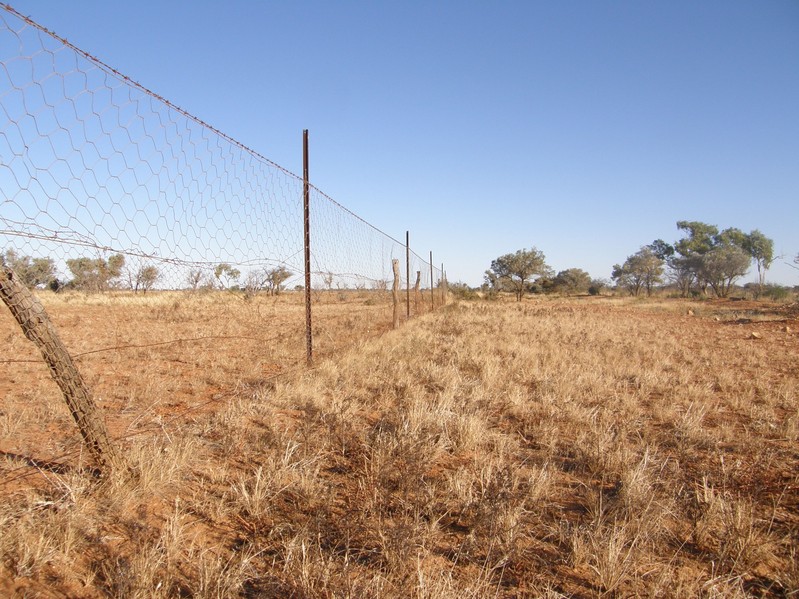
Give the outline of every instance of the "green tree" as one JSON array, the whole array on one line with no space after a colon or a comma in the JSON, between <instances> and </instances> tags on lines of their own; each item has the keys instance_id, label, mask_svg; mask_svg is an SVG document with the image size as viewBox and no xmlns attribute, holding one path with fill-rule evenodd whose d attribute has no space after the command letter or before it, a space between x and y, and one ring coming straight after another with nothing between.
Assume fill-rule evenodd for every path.
<instances>
[{"instance_id":1,"label":"green tree","mask_svg":"<svg viewBox=\"0 0 799 599\"><path fill-rule=\"evenodd\" d=\"M737 228L728 228L719 232L718 227L695 221L679 221L676 226L688 235L674 244L675 255L667 258L672 277L684 297L695 283L704 294L710 286L718 297L726 297L735 281L740 277L745 275L752 260L756 261L762 289L766 270L773 260L773 242L757 230L747 234ZM746 262L744 256L749 257Z\"/></svg>"},{"instance_id":2,"label":"green tree","mask_svg":"<svg viewBox=\"0 0 799 599\"><path fill-rule=\"evenodd\" d=\"M506 289L514 292L517 301L521 301L531 279L536 275L540 276L549 274L551 270L546 263L544 254L533 246L530 250L522 249L514 253L501 256L492 261L490 270L486 272L486 280L496 289Z\"/></svg>"},{"instance_id":3,"label":"green tree","mask_svg":"<svg viewBox=\"0 0 799 599\"><path fill-rule=\"evenodd\" d=\"M644 246L635 254L628 257L623 265L614 265L612 274L612 278L618 285L627 289L631 295L638 296L642 288L646 290L647 296L651 295L652 290L655 285L661 282L664 269L664 261L657 256L650 246Z\"/></svg>"},{"instance_id":4,"label":"green tree","mask_svg":"<svg viewBox=\"0 0 799 599\"><path fill-rule=\"evenodd\" d=\"M609 282L605 279L598 278L596 279L592 279L590 286L588 288L588 293L593 296L600 295L603 289L609 286Z\"/></svg>"},{"instance_id":5,"label":"green tree","mask_svg":"<svg viewBox=\"0 0 799 599\"><path fill-rule=\"evenodd\" d=\"M709 284L718 297L727 297L735 281L746 274L751 263L751 256L741 248L736 245L730 243L718 245L702 256L700 277Z\"/></svg>"},{"instance_id":6,"label":"green tree","mask_svg":"<svg viewBox=\"0 0 799 599\"><path fill-rule=\"evenodd\" d=\"M689 256L697 254L702 255L714 247L714 239L718 234L718 227L697 221L677 221L677 228L687 232L688 236L679 240L674 246L675 251L682 256Z\"/></svg>"},{"instance_id":7,"label":"green tree","mask_svg":"<svg viewBox=\"0 0 799 599\"><path fill-rule=\"evenodd\" d=\"M774 260L774 251L773 240L767 237L759 230L755 229L748 234L745 239L743 248L751 257L755 262L758 274L758 295L762 293L765 282L766 272L770 267Z\"/></svg>"},{"instance_id":8,"label":"green tree","mask_svg":"<svg viewBox=\"0 0 799 599\"><path fill-rule=\"evenodd\" d=\"M283 284L294 274L283 266L279 266L266 271L266 286L269 293L273 295L279 295L283 289Z\"/></svg>"},{"instance_id":9,"label":"green tree","mask_svg":"<svg viewBox=\"0 0 799 599\"><path fill-rule=\"evenodd\" d=\"M675 254L668 258L668 264L671 270L671 277L677 285L683 297L687 296L695 283L704 294L708 283L702 278L703 268L702 256L713 248L719 232L716 226L697 221L677 221L677 229L683 231L687 234L673 245Z\"/></svg>"},{"instance_id":10,"label":"green tree","mask_svg":"<svg viewBox=\"0 0 799 599\"><path fill-rule=\"evenodd\" d=\"M93 259L85 257L67 260L66 264L73 276L70 285L77 289L97 292L106 290L115 285L121 275L126 260L122 254L113 254L107 259L101 258Z\"/></svg>"},{"instance_id":11,"label":"green tree","mask_svg":"<svg viewBox=\"0 0 799 599\"><path fill-rule=\"evenodd\" d=\"M7 249L5 253L0 255L0 262L12 268L21 282L29 288L42 287L52 287L54 282L58 287L55 271L55 266L54 261L50 258L32 258L28 256L18 254L12 249Z\"/></svg>"},{"instance_id":12,"label":"green tree","mask_svg":"<svg viewBox=\"0 0 799 599\"><path fill-rule=\"evenodd\" d=\"M675 248L670 244L661 239L657 239L648 246L659 259L665 262L675 254Z\"/></svg>"},{"instance_id":13,"label":"green tree","mask_svg":"<svg viewBox=\"0 0 799 599\"><path fill-rule=\"evenodd\" d=\"M214 275L222 289L229 289L236 285L241 274L239 270L227 263L219 263L214 270Z\"/></svg>"},{"instance_id":14,"label":"green tree","mask_svg":"<svg viewBox=\"0 0 799 599\"><path fill-rule=\"evenodd\" d=\"M142 266L136 271L132 287L135 294L141 289L146 294L147 291L151 289L160 277L160 272L157 267L151 265L149 266Z\"/></svg>"},{"instance_id":15,"label":"green tree","mask_svg":"<svg viewBox=\"0 0 799 599\"><path fill-rule=\"evenodd\" d=\"M713 248L721 246L731 246L746 250L746 246L748 242L748 236L744 232L737 228L727 228L713 238Z\"/></svg>"},{"instance_id":16,"label":"green tree","mask_svg":"<svg viewBox=\"0 0 799 599\"><path fill-rule=\"evenodd\" d=\"M552 286L555 291L561 292L569 294L574 293L585 293L591 285L592 281L588 272L578 268L571 268L559 272L552 281Z\"/></svg>"}]
</instances>

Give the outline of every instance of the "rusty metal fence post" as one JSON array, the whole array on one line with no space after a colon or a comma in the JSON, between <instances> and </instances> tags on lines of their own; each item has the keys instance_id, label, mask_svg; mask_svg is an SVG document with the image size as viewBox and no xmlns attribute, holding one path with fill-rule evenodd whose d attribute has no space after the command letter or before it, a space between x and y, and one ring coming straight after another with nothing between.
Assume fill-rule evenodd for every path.
<instances>
[{"instance_id":1,"label":"rusty metal fence post","mask_svg":"<svg viewBox=\"0 0 799 599\"><path fill-rule=\"evenodd\" d=\"M400 317L400 289L401 281L399 261L398 259L392 259L393 280L392 289L393 311L393 328L395 329L399 327Z\"/></svg>"},{"instance_id":2,"label":"rusty metal fence post","mask_svg":"<svg viewBox=\"0 0 799 599\"><path fill-rule=\"evenodd\" d=\"M308 131L306 128L303 132L303 195L304 217L304 254L305 288L306 328L306 361L309 366L313 364L313 343L311 297L311 265L310 242L310 193L309 170Z\"/></svg>"}]
</instances>

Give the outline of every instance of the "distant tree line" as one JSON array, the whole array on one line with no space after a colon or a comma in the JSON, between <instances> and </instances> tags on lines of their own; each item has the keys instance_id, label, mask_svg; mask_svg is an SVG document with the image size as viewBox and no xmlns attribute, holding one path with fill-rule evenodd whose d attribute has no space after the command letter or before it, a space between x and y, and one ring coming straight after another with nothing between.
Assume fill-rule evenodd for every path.
<instances>
[{"instance_id":1,"label":"distant tree line","mask_svg":"<svg viewBox=\"0 0 799 599\"><path fill-rule=\"evenodd\" d=\"M151 289L160 277L160 273L157 267L148 265L125 269L125 256L121 254L113 254L107 258L96 258L80 257L66 260L66 265L73 278L65 282L57 278L55 263L52 258L33 258L19 254L14 249L8 249L1 255L3 264L12 268L23 283L31 288L49 288L55 291L62 289L74 289L83 291L96 292L125 287L123 280L127 279L127 287L135 292L146 292Z\"/></svg>"},{"instance_id":2,"label":"distant tree line","mask_svg":"<svg viewBox=\"0 0 799 599\"><path fill-rule=\"evenodd\" d=\"M611 276L617 287L635 296L642 294L650 295L658 287L668 282L676 288L681 296L705 295L711 290L717 297L727 297L738 279L746 275L753 263L758 273L757 294L763 293L767 271L775 259L773 241L757 229L747 233L735 228L723 229L698 221L677 221L677 227L684 236L671 244L659 238L626 258L623 264L614 264ZM152 265L141 265L136 268L126 268L125 256L119 253L97 258L80 257L65 260L72 277L68 282L57 279L55 263L51 258L31 258L8 248L0 257L4 265L10 266L27 286L55 290L66 288L94 292L125 288L146 293L162 278L159 269ZM526 293L599 294L610 282L593 278L583 269L571 268L555 273L547 263L543 252L533 247L500 256L493 261L484 276L483 293L489 295L510 292L520 301ZM200 269L190 270L185 280L190 290L217 289L243 292L247 298L263 291L271 295L279 295L293 273L283 266L250 271L242 282L240 269L222 261L211 272ZM457 295L469 297L472 291L464 284L450 284L450 290ZM799 254L793 261L799 266Z\"/></svg>"},{"instance_id":3,"label":"distant tree line","mask_svg":"<svg viewBox=\"0 0 799 599\"><path fill-rule=\"evenodd\" d=\"M513 293L519 302L526 293L550 293L579 294L583 293L598 294L605 285L604 281L591 278L587 272L578 268L571 268L555 273L547 263L544 253L533 246L531 249L522 249L510 254L505 254L492 261L490 269L485 272L483 291L489 295L504 291ZM450 286L456 294L466 295L458 283Z\"/></svg>"},{"instance_id":4,"label":"distant tree line","mask_svg":"<svg viewBox=\"0 0 799 599\"><path fill-rule=\"evenodd\" d=\"M52 290L71 289L89 292L100 292L116 289L128 289L136 293L150 291L162 277L161 271L154 265L127 266L124 254L116 253L106 257L89 258L83 257L67 259L65 263L72 278L65 281L58 279L55 262L52 258L34 258L20 254L12 249L7 249L0 257L2 264L11 267L23 283L30 288L48 288ZM189 271L186 281L190 289L220 289L244 292L245 296L264 291L272 296L283 292L285 283L293 274L283 266L251 271L240 284L241 271L227 263L218 263L211 273L200 269Z\"/></svg>"},{"instance_id":5,"label":"distant tree line","mask_svg":"<svg viewBox=\"0 0 799 599\"><path fill-rule=\"evenodd\" d=\"M672 245L660 239L640 248L621 265L617 264L613 266L612 281L635 297L645 291L649 296L655 287L667 281L671 282L683 298L692 295L706 295L710 289L717 297L727 297L738 279L746 275L754 262L758 275L757 293L763 293L766 274L774 259L773 241L757 229L747 234L736 228L730 228L720 231L716 226L696 221L677 221L677 228L685 234Z\"/></svg>"},{"instance_id":6,"label":"distant tree line","mask_svg":"<svg viewBox=\"0 0 799 599\"><path fill-rule=\"evenodd\" d=\"M773 241L757 229L747 233L734 227L721 230L716 226L697 221L677 221L677 227L683 236L673 243L658 239L629 256L624 262L613 266L611 280L616 286L634 296L652 294L654 290L666 284L671 284L682 297L705 295L712 293L718 297L727 297L739 279L747 274L754 264L758 275L755 292L758 296L771 289L766 283L766 274L775 259ZM518 301L527 293L598 294L611 283L602 279L594 279L582 269L572 268L555 273L546 262L544 253L534 247L499 256L491 262L491 267L484 273L483 293L488 296L501 292L513 293ZM467 287L454 283L451 288L456 295L468 297ZM793 261L799 266L799 254Z\"/></svg>"}]
</instances>

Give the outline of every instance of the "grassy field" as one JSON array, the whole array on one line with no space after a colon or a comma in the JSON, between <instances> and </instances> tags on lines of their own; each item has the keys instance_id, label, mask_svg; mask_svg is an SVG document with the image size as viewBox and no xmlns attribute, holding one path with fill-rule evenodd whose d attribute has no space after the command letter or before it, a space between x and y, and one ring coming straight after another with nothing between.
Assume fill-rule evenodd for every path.
<instances>
[{"instance_id":1,"label":"grassy field","mask_svg":"<svg viewBox=\"0 0 799 599\"><path fill-rule=\"evenodd\" d=\"M68 412L31 346L4 314L0 422L0 595L36 597L785 597L799 595L799 316L796 307L735 302L636 301L607 298L552 299L452 304L388 332L390 310L356 296L320 303L319 340L329 348L311 371L299 367L303 337L296 302L272 298L249 304L214 294L199 298L165 297L119 303L102 297L46 300L68 346L77 353L113 346L115 351L86 354L79 359L111 428L138 475L93 479ZM177 336L194 341L156 345Z\"/></svg>"}]
</instances>

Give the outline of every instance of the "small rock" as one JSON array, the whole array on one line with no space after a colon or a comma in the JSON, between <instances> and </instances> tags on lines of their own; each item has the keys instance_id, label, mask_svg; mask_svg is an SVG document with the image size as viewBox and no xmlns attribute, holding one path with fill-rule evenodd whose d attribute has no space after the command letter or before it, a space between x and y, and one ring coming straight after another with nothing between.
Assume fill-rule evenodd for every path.
<instances>
[{"instance_id":1,"label":"small rock","mask_svg":"<svg viewBox=\"0 0 799 599\"><path fill-rule=\"evenodd\" d=\"M756 332L752 332L749 336L753 339L758 339L762 338L762 335L760 333Z\"/></svg>"}]
</instances>

